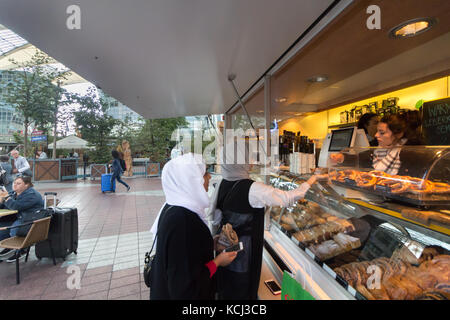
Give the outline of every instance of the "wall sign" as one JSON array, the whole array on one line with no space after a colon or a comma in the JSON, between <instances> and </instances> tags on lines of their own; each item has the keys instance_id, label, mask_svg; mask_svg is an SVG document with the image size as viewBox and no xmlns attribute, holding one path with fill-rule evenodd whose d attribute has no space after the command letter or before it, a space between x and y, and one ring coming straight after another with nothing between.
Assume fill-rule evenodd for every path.
<instances>
[{"instance_id":1,"label":"wall sign","mask_svg":"<svg viewBox=\"0 0 450 320\"><path fill-rule=\"evenodd\" d=\"M425 140L425 145L450 145L450 98L442 99L423 103L422 116L422 128Z\"/></svg>"}]
</instances>

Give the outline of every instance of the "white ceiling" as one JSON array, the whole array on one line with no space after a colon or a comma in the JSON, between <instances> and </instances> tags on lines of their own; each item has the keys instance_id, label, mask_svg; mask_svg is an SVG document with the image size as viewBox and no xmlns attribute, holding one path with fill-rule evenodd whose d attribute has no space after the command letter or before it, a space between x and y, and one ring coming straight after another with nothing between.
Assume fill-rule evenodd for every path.
<instances>
[{"instance_id":1,"label":"white ceiling","mask_svg":"<svg viewBox=\"0 0 450 320\"><path fill-rule=\"evenodd\" d=\"M0 5L0 22L28 41L126 105L147 118L154 118L223 113L235 103L236 97L226 77L232 72L237 75L235 83L240 93L244 93L323 12L332 4L331 0L81 0L1 0ZM81 10L81 30L69 30L66 26L67 6L78 3Z\"/></svg>"}]
</instances>

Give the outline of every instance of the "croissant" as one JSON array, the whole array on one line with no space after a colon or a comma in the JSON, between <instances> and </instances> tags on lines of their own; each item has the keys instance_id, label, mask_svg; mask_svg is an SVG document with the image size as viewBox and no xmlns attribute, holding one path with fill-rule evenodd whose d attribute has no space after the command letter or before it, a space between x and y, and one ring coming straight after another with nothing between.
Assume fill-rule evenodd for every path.
<instances>
[{"instance_id":1,"label":"croissant","mask_svg":"<svg viewBox=\"0 0 450 320\"><path fill-rule=\"evenodd\" d=\"M236 233L233 229L231 224L227 223L222 228L222 230L219 236L218 242L217 245L217 251L221 251L230 246L238 243L238 237Z\"/></svg>"}]
</instances>

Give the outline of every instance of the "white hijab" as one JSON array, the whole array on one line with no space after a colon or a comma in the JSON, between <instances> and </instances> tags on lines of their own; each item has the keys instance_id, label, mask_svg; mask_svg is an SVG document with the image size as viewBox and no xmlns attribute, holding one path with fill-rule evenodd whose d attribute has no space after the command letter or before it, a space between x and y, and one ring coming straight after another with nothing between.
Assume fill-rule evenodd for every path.
<instances>
[{"instance_id":1,"label":"white hijab","mask_svg":"<svg viewBox=\"0 0 450 320\"><path fill-rule=\"evenodd\" d=\"M179 206L190 210L197 214L206 225L206 215L205 210L210 206L208 195L203 185L204 181L203 177L206 171L206 166L202 156L198 154L189 153L170 160L164 167L162 173L162 185L166 200L161 209L150 231L151 231L155 237L161 212L165 205Z\"/></svg>"}]
</instances>

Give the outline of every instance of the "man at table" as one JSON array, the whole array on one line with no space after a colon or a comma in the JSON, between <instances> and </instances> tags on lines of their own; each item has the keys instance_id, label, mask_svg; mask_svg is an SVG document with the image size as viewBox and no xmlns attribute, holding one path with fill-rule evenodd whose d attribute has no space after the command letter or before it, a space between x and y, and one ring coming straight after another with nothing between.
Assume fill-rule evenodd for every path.
<instances>
[{"instance_id":1,"label":"man at table","mask_svg":"<svg viewBox=\"0 0 450 320\"><path fill-rule=\"evenodd\" d=\"M25 157L20 156L18 151L17 150L13 150L12 152L11 150L11 155L14 159L14 161L15 169L13 169L13 173L17 173L21 175L32 176L32 172L31 172L29 163L28 162Z\"/></svg>"},{"instance_id":2,"label":"man at table","mask_svg":"<svg viewBox=\"0 0 450 320\"><path fill-rule=\"evenodd\" d=\"M15 179L13 186L13 193L1 192L0 195L0 208L4 208L12 210L17 210L18 212L14 221L0 222L0 228L3 227L15 226L30 222L42 218L38 212L44 207L43 199L39 192L34 189L31 181L31 177L25 176L20 176ZM32 224L26 226L4 230L0 230L0 241L10 237L19 236L26 236ZM3 249L0 253L0 259L3 259L7 256L9 256L14 252L9 249ZM6 260L8 262L15 262L15 255ZM21 252L19 259L25 257L25 252Z\"/></svg>"}]
</instances>

